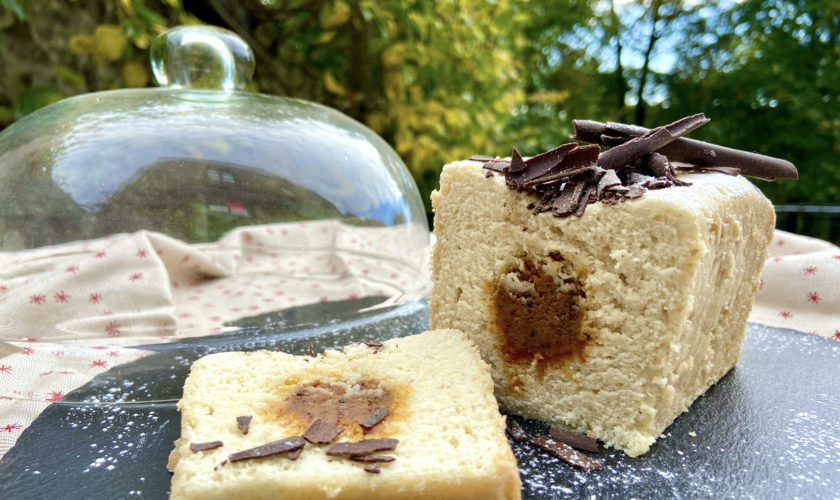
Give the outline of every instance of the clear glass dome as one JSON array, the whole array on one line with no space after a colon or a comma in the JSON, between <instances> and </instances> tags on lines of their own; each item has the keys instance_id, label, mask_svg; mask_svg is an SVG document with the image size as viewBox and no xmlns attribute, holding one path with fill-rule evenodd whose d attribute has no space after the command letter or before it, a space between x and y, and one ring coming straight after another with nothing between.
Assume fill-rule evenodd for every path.
<instances>
[{"instance_id":1,"label":"clear glass dome","mask_svg":"<svg viewBox=\"0 0 840 500\"><path fill-rule=\"evenodd\" d=\"M428 289L426 267L430 235L420 194L402 161L389 145L362 124L333 109L309 102L242 91L253 73L254 60L249 47L231 32L207 27L186 27L173 30L156 41L151 49L153 73L164 88L109 91L68 98L21 119L0 134L0 286L9 307L15 293L21 306L62 306L86 298L85 308L97 304L97 291L90 281L67 282L87 271L98 277L110 274L130 285L154 279L169 286L159 289L162 299L143 291L124 312L159 308L154 318L131 323L127 317L109 330L93 311L40 327L49 331L34 336L62 340L106 336L113 340L127 336L148 338L224 332L232 320L311 303L373 297L385 304L400 303L424 296ZM259 287L262 292L234 307L220 295L202 314L184 308L193 298L179 295L188 283L199 297L214 281L219 288L227 281ZM31 319L22 312L0 321L0 340L23 338ZM131 259L157 259L158 268L143 268L122 277L137 261ZM122 255L124 260L95 268L106 256ZM228 286L230 296L248 297L250 292ZM60 272L63 281L46 286Z\"/></svg>"}]
</instances>

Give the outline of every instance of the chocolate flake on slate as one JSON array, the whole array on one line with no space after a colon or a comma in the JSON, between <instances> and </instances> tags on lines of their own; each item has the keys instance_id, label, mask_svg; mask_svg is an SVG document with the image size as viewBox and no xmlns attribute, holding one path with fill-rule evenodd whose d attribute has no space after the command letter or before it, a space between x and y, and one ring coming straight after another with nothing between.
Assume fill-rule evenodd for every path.
<instances>
[{"instance_id":1,"label":"chocolate flake on slate","mask_svg":"<svg viewBox=\"0 0 840 500\"><path fill-rule=\"evenodd\" d=\"M303 433L302 437L307 441L314 444L331 444L344 431L344 427L332 424L317 418L310 424L308 429Z\"/></svg>"},{"instance_id":2,"label":"chocolate flake on slate","mask_svg":"<svg viewBox=\"0 0 840 500\"><path fill-rule=\"evenodd\" d=\"M388 438L381 438L379 439L366 439L354 442L341 442L333 445L326 451L326 455L337 456L364 455L380 451L390 451L395 449L398 443L398 439Z\"/></svg>"},{"instance_id":3,"label":"chocolate flake on slate","mask_svg":"<svg viewBox=\"0 0 840 500\"><path fill-rule=\"evenodd\" d=\"M568 431L554 427L549 428L549 436L556 441L561 442L578 449L593 452L600 452L596 440L583 434Z\"/></svg>"},{"instance_id":4,"label":"chocolate flake on slate","mask_svg":"<svg viewBox=\"0 0 840 500\"><path fill-rule=\"evenodd\" d=\"M242 433L247 435L249 431L250 423L252 419L252 415L245 415L241 416L236 417L237 426Z\"/></svg>"},{"instance_id":5,"label":"chocolate flake on slate","mask_svg":"<svg viewBox=\"0 0 840 500\"><path fill-rule=\"evenodd\" d=\"M199 443L190 443L190 450L194 453L205 451L221 447L223 446L223 442L219 440L214 441Z\"/></svg>"},{"instance_id":6,"label":"chocolate flake on slate","mask_svg":"<svg viewBox=\"0 0 840 500\"><path fill-rule=\"evenodd\" d=\"M298 436L294 436L231 454L228 458L230 462L235 462L243 460L261 458L294 451L301 448L305 445L304 439Z\"/></svg>"},{"instance_id":7,"label":"chocolate flake on slate","mask_svg":"<svg viewBox=\"0 0 840 500\"><path fill-rule=\"evenodd\" d=\"M366 430L370 430L382 421L386 417L389 415L389 409L382 407L375 410L363 420L358 424Z\"/></svg>"},{"instance_id":8,"label":"chocolate flake on slate","mask_svg":"<svg viewBox=\"0 0 840 500\"><path fill-rule=\"evenodd\" d=\"M381 472L380 468L377 464L373 463L375 464L370 464L364 467L363 470L369 473L372 473L377 474Z\"/></svg>"},{"instance_id":9,"label":"chocolate flake on slate","mask_svg":"<svg viewBox=\"0 0 840 500\"><path fill-rule=\"evenodd\" d=\"M545 435L539 435L530 439L530 442L539 447L554 454L567 463L586 472L602 469L601 463L597 462L586 455L574 449L570 446L564 443L556 441L550 437Z\"/></svg>"},{"instance_id":10,"label":"chocolate flake on slate","mask_svg":"<svg viewBox=\"0 0 840 500\"><path fill-rule=\"evenodd\" d=\"M508 416L506 424L506 431L514 440L519 441L527 441L530 439L518 422L509 417Z\"/></svg>"},{"instance_id":11,"label":"chocolate flake on slate","mask_svg":"<svg viewBox=\"0 0 840 500\"><path fill-rule=\"evenodd\" d=\"M349 458L350 460L359 462L378 463L382 463L393 462L396 458L396 457L389 455L373 454L371 455L351 455Z\"/></svg>"},{"instance_id":12,"label":"chocolate flake on slate","mask_svg":"<svg viewBox=\"0 0 840 500\"><path fill-rule=\"evenodd\" d=\"M367 346L376 349L382 348L383 347L383 343L381 341L377 340L367 340L363 343Z\"/></svg>"}]
</instances>

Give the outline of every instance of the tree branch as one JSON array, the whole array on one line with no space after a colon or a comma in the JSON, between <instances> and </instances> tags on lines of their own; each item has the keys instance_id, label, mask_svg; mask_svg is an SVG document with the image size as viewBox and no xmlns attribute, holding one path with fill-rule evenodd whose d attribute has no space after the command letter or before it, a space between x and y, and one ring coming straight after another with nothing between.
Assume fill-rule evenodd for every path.
<instances>
[{"instance_id":1,"label":"tree branch","mask_svg":"<svg viewBox=\"0 0 840 500\"><path fill-rule=\"evenodd\" d=\"M646 112L646 104L644 100L644 89L648 78L651 55L655 44L661 33L656 29L656 25L660 18L659 12L661 3L659 0L654 0L651 5L652 15L652 19L651 30L646 51L643 65L638 87L637 96L636 116L635 123L639 125L644 125L644 121Z\"/></svg>"}]
</instances>

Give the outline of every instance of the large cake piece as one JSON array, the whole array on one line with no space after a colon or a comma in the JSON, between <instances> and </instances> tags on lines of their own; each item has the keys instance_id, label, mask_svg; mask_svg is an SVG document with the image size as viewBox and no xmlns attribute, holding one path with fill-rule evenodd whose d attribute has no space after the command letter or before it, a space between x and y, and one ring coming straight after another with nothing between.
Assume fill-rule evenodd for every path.
<instances>
[{"instance_id":1,"label":"large cake piece","mask_svg":"<svg viewBox=\"0 0 840 500\"><path fill-rule=\"evenodd\" d=\"M347 499L462 498L519 499L521 486L517 465L505 436L505 421L493 396L493 385L488 368L461 331L435 331L384 342L370 341L315 356L295 356L279 352L234 352L209 355L193 363L180 403L182 433L170 458L169 468L173 471L171 499L278 498L313 500L326 498Z\"/></svg>"},{"instance_id":2,"label":"large cake piece","mask_svg":"<svg viewBox=\"0 0 840 500\"><path fill-rule=\"evenodd\" d=\"M432 194L437 239L432 258L434 287L430 299L431 327L464 330L491 366L499 406L509 412L588 434L635 457L645 453L668 425L736 364L774 224L774 211L769 201L731 166L678 175L670 164L659 179L629 173L596 146L571 145L525 161L515 152L510 160L459 161L443 167L439 190ZM527 179L538 174L549 179L545 160L566 157L562 170L579 172L583 166L590 169L583 180L555 175L559 181L537 193Z\"/></svg>"}]
</instances>

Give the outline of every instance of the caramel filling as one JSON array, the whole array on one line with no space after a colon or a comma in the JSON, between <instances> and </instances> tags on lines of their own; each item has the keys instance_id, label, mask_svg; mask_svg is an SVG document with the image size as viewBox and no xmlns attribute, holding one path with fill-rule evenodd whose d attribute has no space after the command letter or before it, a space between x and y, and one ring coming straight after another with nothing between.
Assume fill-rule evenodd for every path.
<instances>
[{"instance_id":1,"label":"caramel filling","mask_svg":"<svg viewBox=\"0 0 840 500\"><path fill-rule=\"evenodd\" d=\"M569 263L559 256L553 254L549 260L536 262L528 260L519 268L507 273L496 283L491 284L491 311L494 329L503 355L508 362L554 361L574 357L581 360L589 337L581 331L583 312L580 302L585 296Z\"/></svg>"},{"instance_id":2,"label":"caramel filling","mask_svg":"<svg viewBox=\"0 0 840 500\"><path fill-rule=\"evenodd\" d=\"M284 412L293 414L310 423L317 418L335 425L348 426L360 423L380 408L390 408L394 398L391 392L383 388L378 384L368 381L362 381L354 384L346 383L322 383L317 381L300 387L293 390L284 408Z\"/></svg>"}]
</instances>

